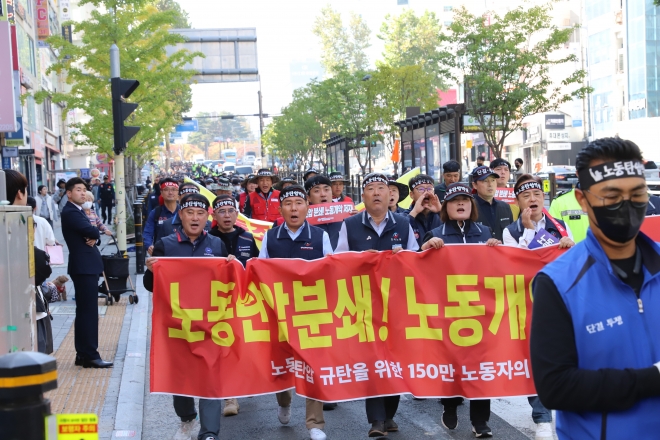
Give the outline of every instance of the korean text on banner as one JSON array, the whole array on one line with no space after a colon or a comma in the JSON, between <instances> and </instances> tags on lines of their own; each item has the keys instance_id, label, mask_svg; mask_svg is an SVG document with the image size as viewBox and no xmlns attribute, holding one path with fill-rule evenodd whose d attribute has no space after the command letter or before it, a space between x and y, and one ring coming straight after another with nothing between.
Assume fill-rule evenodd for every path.
<instances>
[{"instance_id":1,"label":"korean text on banner","mask_svg":"<svg viewBox=\"0 0 660 440\"><path fill-rule=\"evenodd\" d=\"M310 224L314 225L340 222L351 215L351 213L355 208L352 202L346 202L344 203L326 203L314 205L310 205L307 216L307 220Z\"/></svg>"},{"instance_id":2,"label":"korean text on banner","mask_svg":"<svg viewBox=\"0 0 660 440\"><path fill-rule=\"evenodd\" d=\"M381 395L408 393L425 397L458 396L481 398L535 395L529 355L529 337L532 301L530 288L533 277L543 266L565 252L554 247L535 250L477 245L448 245L441 249L423 252L342 253L314 261L279 259L251 259L244 271L239 263L214 258L180 259L159 258L155 268L151 369L151 392L222 398L270 393L296 387L297 394L324 401L342 401ZM476 259L499 262L477 267L470 263ZM212 377L232 380L207 380Z\"/></svg>"}]
</instances>

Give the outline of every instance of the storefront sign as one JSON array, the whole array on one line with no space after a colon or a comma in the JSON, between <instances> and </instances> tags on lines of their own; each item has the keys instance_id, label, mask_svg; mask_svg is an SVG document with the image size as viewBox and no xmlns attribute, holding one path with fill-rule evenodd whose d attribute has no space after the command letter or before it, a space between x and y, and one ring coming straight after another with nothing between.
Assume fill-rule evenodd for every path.
<instances>
[{"instance_id":1,"label":"storefront sign","mask_svg":"<svg viewBox=\"0 0 660 440\"><path fill-rule=\"evenodd\" d=\"M628 110L630 111L641 110L646 108L646 98L639 98L641 99L630 100L628 104Z\"/></svg>"},{"instance_id":2,"label":"storefront sign","mask_svg":"<svg viewBox=\"0 0 660 440\"><path fill-rule=\"evenodd\" d=\"M48 4L48 0L36 0L37 29L37 33L39 40L43 40L47 39L50 35L49 17Z\"/></svg>"},{"instance_id":3,"label":"storefront sign","mask_svg":"<svg viewBox=\"0 0 660 440\"><path fill-rule=\"evenodd\" d=\"M545 129L556 129L563 130L565 127L565 115L561 114L557 115L545 115Z\"/></svg>"},{"instance_id":4,"label":"storefront sign","mask_svg":"<svg viewBox=\"0 0 660 440\"><path fill-rule=\"evenodd\" d=\"M24 145L24 133L22 119L20 116L17 120L18 130L14 132L9 132L5 134L5 144L8 146L12 146L16 147Z\"/></svg>"},{"instance_id":5,"label":"storefront sign","mask_svg":"<svg viewBox=\"0 0 660 440\"><path fill-rule=\"evenodd\" d=\"M479 121L476 117L468 115L463 115L462 124L462 132L470 133L475 132L483 132ZM502 120L496 120L490 115L484 115L484 120L485 126L491 129L498 130L503 128L503 124Z\"/></svg>"},{"instance_id":6,"label":"storefront sign","mask_svg":"<svg viewBox=\"0 0 660 440\"><path fill-rule=\"evenodd\" d=\"M3 147L2 152L2 156L7 158L14 157L18 157L19 155L19 151L18 147Z\"/></svg>"},{"instance_id":7,"label":"storefront sign","mask_svg":"<svg viewBox=\"0 0 660 440\"><path fill-rule=\"evenodd\" d=\"M570 138L569 132L565 131L548 131L547 134L547 140L550 142L564 141L568 141Z\"/></svg>"},{"instance_id":8,"label":"storefront sign","mask_svg":"<svg viewBox=\"0 0 660 440\"><path fill-rule=\"evenodd\" d=\"M0 21L0 132L15 132L19 128L16 119L16 114L14 90L14 81L10 25L8 21Z\"/></svg>"},{"instance_id":9,"label":"storefront sign","mask_svg":"<svg viewBox=\"0 0 660 440\"><path fill-rule=\"evenodd\" d=\"M60 12L60 18L63 22L71 19L70 8L70 0L59 0Z\"/></svg>"},{"instance_id":10,"label":"storefront sign","mask_svg":"<svg viewBox=\"0 0 660 440\"><path fill-rule=\"evenodd\" d=\"M547 148L549 151L564 150L571 150L571 144L570 142L566 143L558 142L548 142L547 144Z\"/></svg>"},{"instance_id":11,"label":"storefront sign","mask_svg":"<svg viewBox=\"0 0 660 440\"><path fill-rule=\"evenodd\" d=\"M35 154L35 150L33 149L23 148L19 148L19 155L22 156L30 156Z\"/></svg>"}]
</instances>

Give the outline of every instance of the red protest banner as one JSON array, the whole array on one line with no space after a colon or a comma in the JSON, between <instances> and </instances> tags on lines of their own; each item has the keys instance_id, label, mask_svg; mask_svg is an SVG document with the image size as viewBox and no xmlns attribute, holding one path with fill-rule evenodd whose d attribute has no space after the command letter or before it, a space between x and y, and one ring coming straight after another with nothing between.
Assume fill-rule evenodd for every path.
<instances>
[{"instance_id":1,"label":"red protest banner","mask_svg":"<svg viewBox=\"0 0 660 440\"><path fill-rule=\"evenodd\" d=\"M653 240L660 243L660 216L647 216L642 224L641 231L647 235Z\"/></svg>"},{"instance_id":2,"label":"red protest banner","mask_svg":"<svg viewBox=\"0 0 660 440\"><path fill-rule=\"evenodd\" d=\"M313 225L339 222L350 216L350 214L355 208L352 202L345 202L341 203L327 203L312 205L309 206L307 217L308 222Z\"/></svg>"},{"instance_id":3,"label":"red protest banner","mask_svg":"<svg viewBox=\"0 0 660 440\"><path fill-rule=\"evenodd\" d=\"M249 261L245 273L239 265L214 258L186 259L159 259L155 266L155 277L151 369L151 392L222 398L262 394L295 387L298 394L324 401L338 401L409 392L420 397L464 396L473 399L535 394L528 349L532 302L530 287L533 276L545 265L563 252L554 247L532 251L500 246L492 248L481 245L448 245L441 249L422 252L343 253L313 261L277 259ZM498 261L494 264L475 265L474 261Z\"/></svg>"},{"instance_id":4,"label":"red protest banner","mask_svg":"<svg viewBox=\"0 0 660 440\"><path fill-rule=\"evenodd\" d=\"M495 198L504 202L508 204L516 204L517 202L513 188L505 188L497 187L495 194Z\"/></svg>"}]
</instances>

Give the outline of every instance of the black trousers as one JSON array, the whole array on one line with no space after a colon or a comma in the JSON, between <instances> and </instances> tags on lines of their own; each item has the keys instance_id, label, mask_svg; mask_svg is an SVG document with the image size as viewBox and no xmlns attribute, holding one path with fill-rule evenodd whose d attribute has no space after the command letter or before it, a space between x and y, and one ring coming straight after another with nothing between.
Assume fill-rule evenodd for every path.
<instances>
[{"instance_id":1,"label":"black trousers","mask_svg":"<svg viewBox=\"0 0 660 440\"><path fill-rule=\"evenodd\" d=\"M107 218L108 223L112 223L112 202L107 202L101 201L100 205L101 207L101 212L103 220L105 223ZM107 211L107 216L106 213L106 209Z\"/></svg>"},{"instance_id":2,"label":"black trousers","mask_svg":"<svg viewBox=\"0 0 660 440\"><path fill-rule=\"evenodd\" d=\"M374 398L369 398L365 400L365 404L368 421L369 423L373 423L377 421L383 421L393 419L396 413L400 399L399 395L394 396L390 396Z\"/></svg>"},{"instance_id":3,"label":"black trousers","mask_svg":"<svg viewBox=\"0 0 660 440\"><path fill-rule=\"evenodd\" d=\"M470 400L470 419L473 423L478 422L488 421L490 416L490 399L483 400ZM453 398L442 398L441 402L445 407L456 408L460 404L462 397L455 397Z\"/></svg>"},{"instance_id":4,"label":"black trousers","mask_svg":"<svg viewBox=\"0 0 660 440\"><path fill-rule=\"evenodd\" d=\"M74 326L74 341L76 352L80 357L92 360L101 358L98 352L98 285L99 275L70 275L74 285L76 301L76 316Z\"/></svg>"},{"instance_id":5,"label":"black trousers","mask_svg":"<svg viewBox=\"0 0 660 440\"><path fill-rule=\"evenodd\" d=\"M203 440L209 437L218 438L219 436L222 413L222 399L199 399L200 430L197 436L198 439ZM182 422L187 422L196 418L197 414L193 397L173 395L173 403L176 414L179 416Z\"/></svg>"}]
</instances>

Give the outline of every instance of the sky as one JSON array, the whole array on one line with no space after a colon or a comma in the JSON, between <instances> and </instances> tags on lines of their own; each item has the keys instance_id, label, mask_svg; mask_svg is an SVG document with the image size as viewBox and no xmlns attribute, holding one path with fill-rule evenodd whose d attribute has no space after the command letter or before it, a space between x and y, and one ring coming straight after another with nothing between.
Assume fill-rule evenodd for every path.
<instances>
[{"instance_id":1,"label":"sky","mask_svg":"<svg viewBox=\"0 0 660 440\"><path fill-rule=\"evenodd\" d=\"M321 54L319 39L311 32L316 18L325 5L329 3L347 19L351 11L363 16L372 32L371 37L372 46L367 50L372 66L383 52L383 42L376 37L387 14L399 15L405 7L410 7L419 14L425 10L435 11L442 22L448 14L443 12L443 6L457 4L448 0L408 0L409 6L397 6L397 0L333 0L329 2L322 0L177 0L189 14L192 27L198 29L221 28L256 28L259 71L263 96L263 113L279 114L282 107L290 103L293 89L292 80L299 86L307 72L318 71ZM193 107L190 116L199 112L226 111L232 114L258 114L258 98L259 82L247 83L197 84L192 86L193 94ZM251 126L258 131L258 118L250 118ZM294 73L290 67L294 62Z\"/></svg>"}]
</instances>

